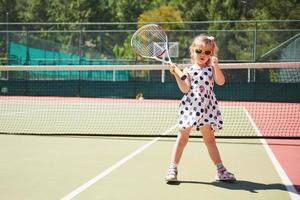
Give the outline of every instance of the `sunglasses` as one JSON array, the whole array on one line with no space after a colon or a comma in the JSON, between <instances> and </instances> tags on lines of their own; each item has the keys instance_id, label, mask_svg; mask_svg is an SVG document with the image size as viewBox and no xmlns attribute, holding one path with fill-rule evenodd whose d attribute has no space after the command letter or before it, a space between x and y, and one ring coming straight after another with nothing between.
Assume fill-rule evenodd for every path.
<instances>
[{"instance_id":1,"label":"sunglasses","mask_svg":"<svg viewBox=\"0 0 300 200\"><path fill-rule=\"evenodd\" d=\"M196 49L195 52L195 53L199 54L204 53L206 55L211 55L212 52L209 50L204 51L200 49Z\"/></svg>"}]
</instances>

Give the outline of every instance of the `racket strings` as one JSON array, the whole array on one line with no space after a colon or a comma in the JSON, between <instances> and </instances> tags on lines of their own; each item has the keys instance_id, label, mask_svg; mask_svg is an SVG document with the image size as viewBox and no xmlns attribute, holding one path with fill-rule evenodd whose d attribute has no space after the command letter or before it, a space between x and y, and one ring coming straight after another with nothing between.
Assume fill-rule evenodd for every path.
<instances>
[{"instance_id":1,"label":"racket strings","mask_svg":"<svg viewBox=\"0 0 300 200\"><path fill-rule=\"evenodd\" d=\"M163 30L155 26L149 26L142 29L134 35L132 41L132 45L138 54L145 56L154 57L160 56L166 51L166 47L167 38Z\"/></svg>"}]
</instances>

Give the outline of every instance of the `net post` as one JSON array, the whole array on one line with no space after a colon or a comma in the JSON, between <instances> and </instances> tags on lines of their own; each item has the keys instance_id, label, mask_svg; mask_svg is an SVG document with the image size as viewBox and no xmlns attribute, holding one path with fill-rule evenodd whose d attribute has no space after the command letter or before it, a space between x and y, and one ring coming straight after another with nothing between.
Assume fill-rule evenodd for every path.
<instances>
[{"instance_id":1,"label":"net post","mask_svg":"<svg viewBox=\"0 0 300 200\"><path fill-rule=\"evenodd\" d=\"M161 71L161 83L164 83L165 81L165 71L163 68ZM165 54L163 54L163 60L165 60ZM163 67L166 65L164 64L166 63L162 62Z\"/></svg>"},{"instance_id":2,"label":"net post","mask_svg":"<svg viewBox=\"0 0 300 200\"><path fill-rule=\"evenodd\" d=\"M256 57L257 41L257 22L255 22L255 27L253 31L253 45L252 60L254 64L256 61ZM250 81L255 82L255 69L252 69L248 68L248 83L252 82ZM253 72L252 74L250 73ZM253 78L251 77L253 76ZM252 81L251 79L252 78Z\"/></svg>"}]
</instances>

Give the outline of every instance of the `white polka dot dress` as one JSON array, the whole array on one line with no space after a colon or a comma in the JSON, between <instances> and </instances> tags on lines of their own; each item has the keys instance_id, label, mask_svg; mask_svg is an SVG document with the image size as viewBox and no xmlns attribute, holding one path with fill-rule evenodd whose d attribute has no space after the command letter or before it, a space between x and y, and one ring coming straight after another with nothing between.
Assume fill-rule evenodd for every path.
<instances>
[{"instance_id":1,"label":"white polka dot dress","mask_svg":"<svg viewBox=\"0 0 300 200\"><path fill-rule=\"evenodd\" d=\"M192 65L184 70L184 73L187 74L191 82L191 87L188 93L185 94L181 100L179 112L179 128L183 129L191 127L198 129L204 125L209 124L212 126L213 131L217 131L222 128L223 123L221 113L218 106L218 102L215 96L213 89L214 84L213 71L213 67L209 66L202 68L196 65Z\"/></svg>"}]
</instances>

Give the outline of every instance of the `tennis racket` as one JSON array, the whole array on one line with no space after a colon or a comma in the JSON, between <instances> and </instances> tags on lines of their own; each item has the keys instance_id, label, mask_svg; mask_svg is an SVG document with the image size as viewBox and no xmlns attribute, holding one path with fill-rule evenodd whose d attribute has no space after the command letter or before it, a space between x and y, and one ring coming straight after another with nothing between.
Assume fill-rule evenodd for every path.
<instances>
[{"instance_id":1,"label":"tennis racket","mask_svg":"<svg viewBox=\"0 0 300 200\"><path fill-rule=\"evenodd\" d=\"M133 35L131 39L131 45L134 51L139 55L143 57L148 58L154 59L162 62L166 64L171 64L172 62L169 53L168 38L166 32L159 26L155 24L149 24L143 26L136 31ZM175 74L182 80L184 80L188 77L177 67L175 67L174 70Z\"/></svg>"}]
</instances>

